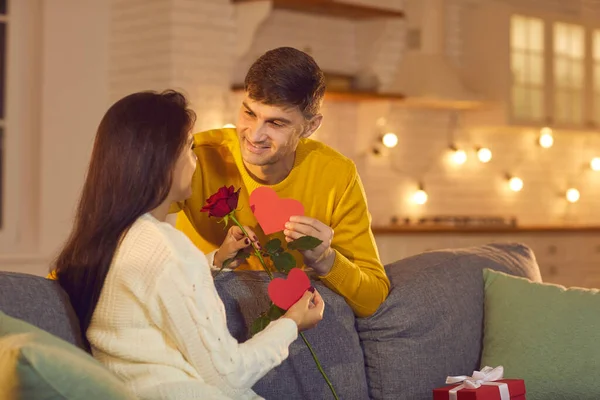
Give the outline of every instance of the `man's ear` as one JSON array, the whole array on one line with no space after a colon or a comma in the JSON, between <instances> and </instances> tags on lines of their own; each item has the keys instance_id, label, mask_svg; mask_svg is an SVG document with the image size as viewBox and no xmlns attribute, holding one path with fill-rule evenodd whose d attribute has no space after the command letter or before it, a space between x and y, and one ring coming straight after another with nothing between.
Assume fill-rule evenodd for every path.
<instances>
[{"instance_id":1,"label":"man's ear","mask_svg":"<svg viewBox=\"0 0 600 400\"><path fill-rule=\"evenodd\" d=\"M313 133L317 131L321 125L323 119L323 115L319 114L317 114L309 120L307 126L306 124L306 128L301 136L302 138L306 138L310 137Z\"/></svg>"}]
</instances>

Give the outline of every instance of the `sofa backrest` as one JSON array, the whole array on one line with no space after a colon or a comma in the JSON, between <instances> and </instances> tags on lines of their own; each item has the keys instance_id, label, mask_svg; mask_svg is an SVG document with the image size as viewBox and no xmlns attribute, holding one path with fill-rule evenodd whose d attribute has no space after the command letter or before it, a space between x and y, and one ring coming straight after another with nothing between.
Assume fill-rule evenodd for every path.
<instances>
[{"instance_id":1,"label":"sofa backrest","mask_svg":"<svg viewBox=\"0 0 600 400\"><path fill-rule=\"evenodd\" d=\"M364 367L364 358L355 325L355 318L353 312L343 299L319 282L312 282L322 296L326 304L324 318L315 329L308 330L305 334L333 385L340 399L349 400L369 400L368 389ZM253 388L258 394L267 399L312 400L331 399L332 395L303 340L299 337L290 347L290 357L260 380ZM268 309L270 302L267 294L268 278L264 272L239 271L222 273L215 280L217 290L225 305L229 330L239 341L245 341L249 336L249 328L255 318Z\"/></svg>"},{"instance_id":2,"label":"sofa backrest","mask_svg":"<svg viewBox=\"0 0 600 400\"><path fill-rule=\"evenodd\" d=\"M0 310L8 315L20 319L51 333L60 338L79 347L84 348L77 318L67 295L56 281L33 275L9 272L0 272Z\"/></svg>"},{"instance_id":3,"label":"sofa backrest","mask_svg":"<svg viewBox=\"0 0 600 400\"><path fill-rule=\"evenodd\" d=\"M489 268L541 282L539 269L532 250L521 244L501 243L484 246L427 252L385 266L392 285L388 298L375 314L369 318L357 319L357 326L364 352L366 371L372 400L428 400L432 398L432 389L445 385L445 378L449 375L471 375L474 370L478 370L482 347L484 294L482 269Z\"/></svg>"},{"instance_id":4,"label":"sofa backrest","mask_svg":"<svg viewBox=\"0 0 600 400\"><path fill-rule=\"evenodd\" d=\"M364 366L364 358L355 327L355 319L352 311L344 300L317 281L315 285L327 304L324 319L316 328L305 333L340 398L347 400L363 400L369 398ZM66 294L55 281L27 274L0 272L0 310L13 317L24 320L69 342L83 348L77 320ZM254 390L267 399L317 399L330 398L329 389L319 372L311 355L302 339L298 338L290 348L290 357L256 384ZM215 280L216 287L225 305L229 330L239 341L245 341L249 336L249 328L255 318L270 306L267 293L268 277L262 272L242 271L234 273L223 272Z\"/></svg>"}]
</instances>

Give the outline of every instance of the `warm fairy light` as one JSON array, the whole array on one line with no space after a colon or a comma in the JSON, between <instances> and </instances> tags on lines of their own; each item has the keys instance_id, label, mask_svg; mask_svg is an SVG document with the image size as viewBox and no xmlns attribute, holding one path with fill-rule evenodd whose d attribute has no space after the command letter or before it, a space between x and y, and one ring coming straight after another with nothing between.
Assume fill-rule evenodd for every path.
<instances>
[{"instance_id":1,"label":"warm fairy light","mask_svg":"<svg viewBox=\"0 0 600 400\"><path fill-rule=\"evenodd\" d=\"M580 193L577 189L573 188L571 188L567 190L566 195L567 200L571 203L573 203L577 202L580 198Z\"/></svg>"},{"instance_id":2,"label":"warm fairy light","mask_svg":"<svg viewBox=\"0 0 600 400\"><path fill-rule=\"evenodd\" d=\"M398 138L396 134L391 132L389 132L384 135L382 139L383 144L388 148L392 148L396 146L398 143Z\"/></svg>"},{"instance_id":3,"label":"warm fairy light","mask_svg":"<svg viewBox=\"0 0 600 400\"><path fill-rule=\"evenodd\" d=\"M455 149L452 155L452 159L456 164L460 165L464 164L467 160L467 155L465 151L461 149Z\"/></svg>"},{"instance_id":4,"label":"warm fairy light","mask_svg":"<svg viewBox=\"0 0 600 400\"><path fill-rule=\"evenodd\" d=\"M413 196L413 201L417 204L422 205L426 203L428 199L428 195L427 194L423 189L420 189L416 191Z\"/></svg>"},{"instance_id":5,"label":"warm fairy light","mask_svg":"<svg viewBox=\"0 0 600 400\"><path fill-rule=\"evenodd\" d=\"M540 131L539 143L541 147L546 148L546 149L552 147L554 140L552 133L552 129L547 127L543 127Z\"/></svg>"},{"instance_id":6,"label":"warm fairy light","mask_svg":"<svg viewBox=\"0 0 600 400\"><path fill-rule=\"evenodd\" d=\"M523 186L523 182L521 178L517 177L511 177L509 180L509 186L512 191L518 192L522 190Z\"/></svg>"},{"instance_id":7,"label":"warm fairy light","mask_svg":"<svg viewBox=\"0 0 600 400\"><path fill-rule=\"evenodd\" d=\"M590 165L592 169L592 170L596 171L600 171L600 157L596 157L591 160Z\"/></svg>"},{"instance_id":8,"label":"warm fairy light","mask_svg":"<svg viewBox=\"0 0 600 400\"><path fill-rule=\"evenodd\" d=\"M492 158L492 153L490 149L486 148L481 148L477 150L477 155L479 159L482 163L486 163L490 161Z\"/></svg>"}]
</instances>

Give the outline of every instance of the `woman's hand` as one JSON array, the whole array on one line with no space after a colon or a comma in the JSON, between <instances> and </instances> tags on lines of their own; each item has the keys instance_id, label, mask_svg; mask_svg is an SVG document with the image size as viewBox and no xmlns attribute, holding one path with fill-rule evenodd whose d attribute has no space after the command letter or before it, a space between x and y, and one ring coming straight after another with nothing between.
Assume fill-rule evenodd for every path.
<instances>
[{"instance_id":1,"label":"woman's hand","mask_svg":"<svg viewBox=\"0 0 600 400\"><path fill-rule=\"evenodd\" d=\"M315 289L313 294L311 291L306 291L301 299L291 306L283 316L285 318L289 318L296 322L299 332L313 328L322 320L325 304L322 298L318 292Z\"/></svg>"},{"instance_id":2,"label":"woman's hand","mask_svg":"<svg viewBox=\"0 0 600 400\"><path fill-rule=\"evenodd\" d=\"M227 235L222 244L215 254L214 259L214 264L216 268L221 268L224 261L231 258L234 258L239 251L248 247L254 242L256 247L260 249L260 245L254 232L245 225L244 228L252 240L249 240L238 226L232 226L228 231ZM235 268L241 264L242 260L233 260L228 266L228 268Z\"/></svg>"}]
</instances>

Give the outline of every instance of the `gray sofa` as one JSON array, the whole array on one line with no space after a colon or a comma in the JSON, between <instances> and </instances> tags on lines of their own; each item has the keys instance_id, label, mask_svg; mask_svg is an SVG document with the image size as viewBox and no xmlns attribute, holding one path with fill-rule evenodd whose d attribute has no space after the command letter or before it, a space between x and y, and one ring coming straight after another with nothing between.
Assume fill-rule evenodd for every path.
<instances>
[{"instance_id":1,"label":"gray sofa","mask_svg":"<svg viewBox=\"0 0 600 400\"><path fill-rule=\"evenodd\" d=\"M385 266L392 285L389 297L374 315L368 318L357 319L341 298L320 284L315 283L326 302L325 317L318 327L305 333L342 400L375 399L395 400L402 399L431 399L433 388L442 386L447 375L469 374L479 367L482 339L483 313L483 287L482 268L489 268L539 281L541 277L534 255L528 247L518 244L492 244L485 246L423 253ZM53 282L41 277L15 273L0 272L0 311L28 322L77 346L82 343L78 325L65 293ZM299 339L291 345L290 356L283 364L269 373L255 385L254 390L267 399L328 399L332 397L303 341ZM267 307L266 276L258 272L232 272L219 275L214 282L225 304L230 332L240 341L246 340L250 322Z\"/></svg>"}]
</instances>

